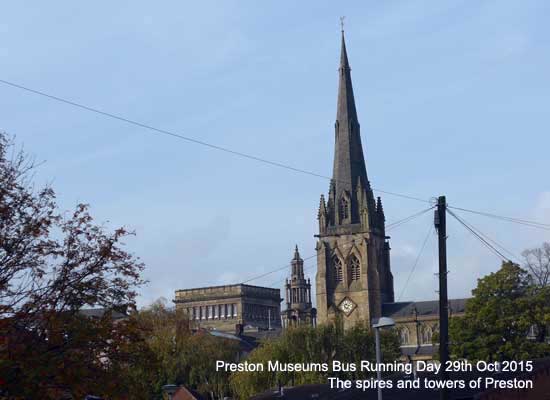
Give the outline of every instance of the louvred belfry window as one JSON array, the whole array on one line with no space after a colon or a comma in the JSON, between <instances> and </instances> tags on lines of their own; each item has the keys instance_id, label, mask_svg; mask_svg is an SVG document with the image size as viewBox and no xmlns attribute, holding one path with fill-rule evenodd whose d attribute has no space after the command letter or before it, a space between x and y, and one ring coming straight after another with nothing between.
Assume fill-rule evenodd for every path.
<instances>
[{"instance_id":1,"label":"louvred belfry window","mask_svg":"<svg viewBox=\"0 0 550 400\"><path fill-rule=\"evenodd\" d=\"M342 221L349 218L349 202L347 198L346 197L342 197L340 201L340 206L339 210L340 220Z\"/></svg>"},{"instance_id":2,"label":"louvred belfry window","mask_svg":"<svg viewBox=\"0 0 550 400\"><path fill-rule=\"evenodd\" d=\"M355 256L355 255L351 257L350 262L350 277L351 281L356 281L360 280L361 274L361 268L359 259Z\"/></svg>"},{"instance_id":3,"label":"louvred belfry window","mask_svg":"<svg viewBox=\"0 0 550 400\"><path fill-rule=\"evenodd\" d=\"M343 270L342 263L339 258L337 256L333 257L333 261L334 279L336 283L342 282L343 280Z\"/></svg>"}]
</instances>

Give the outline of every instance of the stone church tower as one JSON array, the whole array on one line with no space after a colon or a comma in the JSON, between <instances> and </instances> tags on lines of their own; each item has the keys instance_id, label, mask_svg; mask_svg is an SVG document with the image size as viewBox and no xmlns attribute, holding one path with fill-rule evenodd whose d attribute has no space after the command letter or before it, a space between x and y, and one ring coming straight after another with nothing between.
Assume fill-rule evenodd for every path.
<instances>
[{"instance_id":1,"label":"stone church tower","mask_svg":"<svg viewBox=\"0 0 550 400\"><path fill-rule=\"evenodd\" d=\"M345 328L349 328L361 320L369 322L374 318L380 318L382 303L394 302L393 277L391 273L389 257L390 247L385 232L385 217L380 197L375 200L367 175L360 134L360 127L357 116L351 78L351 70L349 65L343 31L342 36L336 121L335 126L335 143L333 173L327 200L322 194L318 211L319 229L317 247L317 267L316 283L318 320L320 324L334 320L338 314L342 315Z\"/></svg>"},{"instance_id":2,"label":"stone church tower","mask_svg":"<svg viewBox=\"0 0 550 400\"><path fill-rule=\"evenodd\" d=\"M309 278L306 280L304 273L303 260L300 256L297 245L291 263L291 275L290 280L286 280L285 288L286 306L286 310L281 312L282 323L284 328L300 325L316 325L316 309L312 308L311 291L311 284Z\"/></svg>"}]
</instances>

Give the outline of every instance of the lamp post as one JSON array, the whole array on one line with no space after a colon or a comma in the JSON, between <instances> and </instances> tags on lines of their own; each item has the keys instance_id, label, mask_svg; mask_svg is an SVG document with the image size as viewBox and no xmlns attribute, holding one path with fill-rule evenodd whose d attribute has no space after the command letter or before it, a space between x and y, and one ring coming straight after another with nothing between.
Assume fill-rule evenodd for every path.
<instances>
[{"instance_id":1,"label":"lamp post","mask_svg":"<svg viewBox=\"0 0 550 400\"><path fill-rule=\"evenodd\" d=\"M380 386L381 376L381 372L380 367L382 355L381 353L380 334L380 329L394 326L396 322L392 319L387 317L382 317L377 320L373 320L372 326L375 330L375 344L376 352L377 374L377 378L378 384L377 386L378 400L382 400L382 390Z\"/></svg>"},{"instance_id":2,"label":"lamp post","mask_svg":"<svg viewBox=\"0 0 550 400\"><path fill-rule=\"evenodd\" d=\"M168 395L169 400L172 400L173 396L177 390L178 388L178 386L174 384L168 384L161 387L164 393Z\"/></svg>"}]
</instances>

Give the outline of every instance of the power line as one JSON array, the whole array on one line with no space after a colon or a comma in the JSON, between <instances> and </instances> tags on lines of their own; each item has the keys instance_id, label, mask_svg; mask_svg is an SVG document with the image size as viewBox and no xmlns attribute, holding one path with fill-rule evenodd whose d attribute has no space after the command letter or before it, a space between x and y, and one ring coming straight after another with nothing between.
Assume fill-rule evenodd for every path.
<instances>
[{"instance_id":1,"label":"power line","mask_svg":"<svg viewBox=\"0 0 550 400\"><path fill-rule=\"evenodd\" d=\"M391 223L386 226L386 231L389 231L398 227L420 216L433 209L436 206L433 206L426 209L420 211L409 216ZM285 266L269 271L263 274L243 282L246 283L262 278L271 274L288 268L292 264L288 263ZM345 242L340 245L342 246L347 246L356 242L354 238L349 241ZM317 256L317 254L312 255L301 259L304 261L311 259ZM283 278L282 280L277 280L268 286L272 286L277 283L283 281L287 278ZM311 268L317 264L314 264L304 269L305 270Z\"/></svg>"},{"instance_id":2,"label":"power line","mask_svg":"<svg viewBox=\"0 0 550 400\"><path fill-rule=\"evenodd\" d=\"M504 261L508 261L508 258L505 256L480 235L452 211L447 208L447 212L452 216L471 233L479 240L481 241L483 245Z\"/></svg>"},{"instance_id":3,"label":"power line","mask_svg":"<svg viewBox=\"0 0 550 400\"><path fill-rule=\"evenodd\" d=\"M402 297L416 268L429 238L432 233L434 228L430 225L429 229L424 240L419 252L411 269L409 273L406 281L401 291L397 301L399 301Z\"/></svg>"},{"instance_id":4,"label":"power line","mask_svg":"<svg viewBox=\"0 0 550 400\"><path fill-rule=\"evenodd\" d=\"M518 261L522 258L519 257L513 252L509 250L503 245L497 241L493 239L486 234L485 234L478 228L473 225L462 216L461 217L462 221L467 224L475 231L486 240L490 242L517 261Z\"/></svg>"},{"instance_id":5,"label":"power line","mask_svg":"<svg viewBox=\"0 0 550 400\"><path fill-rule=\"evenodd\" d=\"M8 81L0 79L0 83L22 90L59 102L110 118L117 120L148 130L199 145L244 158L291 171L316 177L331 180L331 177L296 167L276 161L270 160L257 156L207 142L164 129L155 127L151 125L134 120L109 112L105 111L70 100ZM384 190L372 188L375 191L402 198L428 203L430 201L412 196Z\"/></svg>"},{"instance_id":6,"label":"power line","mask_svg":"<svg viewBox=\"0 0 550 400\"><path fill-rule=\"evenodd\" d=\"M386 226L386 230L390 230L398 227L422 215L426 213L435 208L435 206L433 206L426 209L420 211L410 216L389 224Z\"/></svg>"},{"instance_id":7,"label":"power line","mask_svg":"<svg viewBox=\"0 0 550 400\"><path fill-rule=\"evenodd\" d=\"M511 222L519 224L533 227L545 230L550 230L550 224L539 223L539 222L527 220L499 215L486 212L463 208L459 207L449 206L447 207L450 208L462 211L484 216L504 221Z\"/></svg>"},{"instance_id":8,"label":"power line","mask_svg":"<svg viewBox=\"0 0 550 400\"><path fill-rule=\"evenodd\" d=\"M282 282L283 282L287 279L286 277L282 279L277 279L277 280L269 284L268 287L272 287L281 283ZM304 271L307 271L317 266L317 264L315 263L312 264L306 267L304 267Z\"/></svg>"},{"instance_id":9,"label":"power line","mask_svg":"<svg viewBox=\"0 0 550 400\"><path fill-rule=\"evenodd\" d=\"M0 83L62 103L110 118L124 122L150 131L169 136L199 145L244 158L291 171L324 179L331 180L331 177L296 167L276 161L270 160L257 156L207 142L164 129L159 128L109 112L57 96L9 81L0 79ZM519 224L545 230L550 230L550 224L546 224L522 219L498 215L481 211L458 207L452 207L447 207L463 211ZM427 203L431 203L428 200L417 197L376 188L372 188L374 191L402 198Z\"/></svg>"}]
</instances>

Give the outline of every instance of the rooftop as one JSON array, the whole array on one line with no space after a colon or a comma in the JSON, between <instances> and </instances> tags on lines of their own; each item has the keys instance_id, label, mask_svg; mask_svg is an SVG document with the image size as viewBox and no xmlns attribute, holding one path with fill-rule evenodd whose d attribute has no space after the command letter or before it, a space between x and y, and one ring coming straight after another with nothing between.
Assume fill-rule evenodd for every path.
<instances>
[{"instance_id":1,"label":"rooftop","mask_svg":"<svg viewBox=\"0 0 550 400\"><path fill-rule=\"evenodd\" d=\"M382 314L387 317L398 318L411 317L416 311L416 315L421 316L439 315L439 300L434 300L432 301L408 302L386 303L382 305ZM455 314L464 312L467 299L451 299L449 302L449 306L451 313Z\"/></svg>"}]
</instances>

